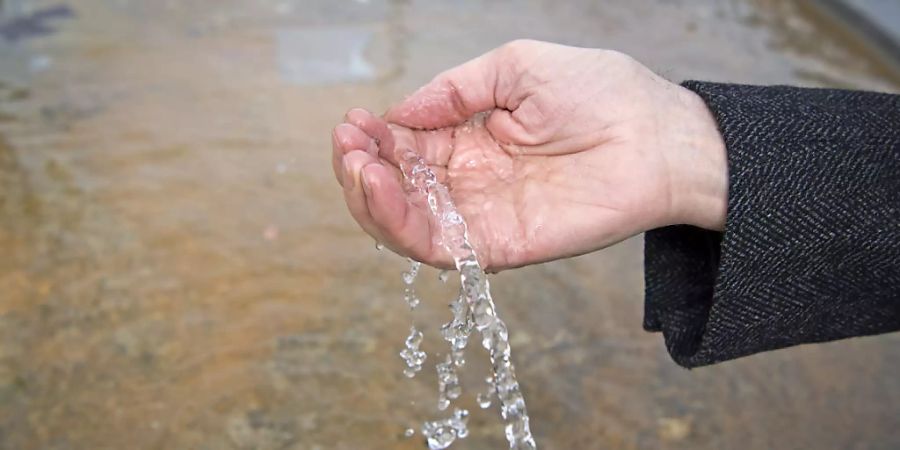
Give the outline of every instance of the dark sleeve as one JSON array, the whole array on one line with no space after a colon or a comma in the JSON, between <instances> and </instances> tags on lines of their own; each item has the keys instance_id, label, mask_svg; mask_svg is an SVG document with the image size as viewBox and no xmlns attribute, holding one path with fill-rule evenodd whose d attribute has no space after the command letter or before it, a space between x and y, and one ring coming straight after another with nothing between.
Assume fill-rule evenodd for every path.
<instances>
[{"instance_id":1,"label":"dark sleeve","mask_svg":"<svg viewBox=\"0 0 900 450\"><path fill-rule=\"evenodd\" d=\"M725 232L718 233L687 226L674 226L648 231L645 236L645 330L662 332L670 354L678 364L693 368L764 351L796 345L900 330L900 96L866 92L774 86L765 87L688 81L682 84L703 97L718 122L728 152L729 194Z\"/></svg>"}]
</instances>

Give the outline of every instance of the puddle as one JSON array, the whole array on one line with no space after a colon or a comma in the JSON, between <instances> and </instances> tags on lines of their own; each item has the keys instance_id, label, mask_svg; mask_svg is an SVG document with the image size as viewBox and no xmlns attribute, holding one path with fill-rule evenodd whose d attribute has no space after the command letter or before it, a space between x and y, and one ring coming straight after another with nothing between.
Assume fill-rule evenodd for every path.
<instances>
[{"instance_id":1,"label":"puddle","mask_svg":"<svg viewBox=\"0 0 900 450\"><path fill-rule=\"evenodd\" d=\"M63 19L70 19L75 17L75 13L73 9L66 5L58 5L39 9L29 14L18 16L14 16L10 19L0 20L0 37L11 42L16 42L24 39L45 36L54 33L59 26L59 22ZM4 8L1 3L0 8Z\"/></svg>"},{"instance_id":2,"label":"puddle","mask_svg":"<svg viewBox=\"0 0 900 450\"><path fill-rule=\"evenodd\" d=\"M383 34L363 27L336 27L325 27L281 29L276 31L277 41L277 57L279 72L286 81L300 85L334 84L358 82L372 80L387 71L370 61L379 41L383 41Z\"/></svg>"}]
</instances>

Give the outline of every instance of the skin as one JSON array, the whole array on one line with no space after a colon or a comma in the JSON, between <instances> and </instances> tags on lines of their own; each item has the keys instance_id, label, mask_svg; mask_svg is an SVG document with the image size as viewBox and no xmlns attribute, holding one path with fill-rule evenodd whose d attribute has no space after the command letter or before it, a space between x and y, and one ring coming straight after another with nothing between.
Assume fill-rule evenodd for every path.
<instances>
[{"instance_id":1,"label":"skin","mask_svg":"<svg viewBox=\"0 0 900 450\"><path fill-rule=\"evenodd\" d=\"M688 224L715 230L724 229L728 183L725 148L714 118L698 95L660 77L627 55L607 50L577 48L536 41L513 41L441 74L380 117L362 109L351 109L333 132L333 168L351 214L366 232L398 253L438 267L452 267L452 260L436 239L437 229L421 200L405 195L396 155L407 148L419 152L447 187L469 227L469 237L484 267L494 271L574 256L598 250L650 229L673 224Z\"/></svg>"}]
</instances>

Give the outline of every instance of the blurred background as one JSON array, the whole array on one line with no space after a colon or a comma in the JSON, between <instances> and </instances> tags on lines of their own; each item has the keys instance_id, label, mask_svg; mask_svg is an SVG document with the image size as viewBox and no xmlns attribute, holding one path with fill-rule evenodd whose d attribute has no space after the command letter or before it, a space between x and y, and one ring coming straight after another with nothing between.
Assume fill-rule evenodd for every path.
<instances>
[{"instance_id":1,"label":"blurred background","mask_svg":"<svg viewBox=\"0 0 900 450\"><path fill-rule=\"evenodd\" d=\"M421 449L421 437L404 438L404 430L437 416L434 364L445 347L436 329L448 318L455 279L441 285L434 270L424 270L419 282L423 303L412 316L402 298L403 258L374 248L346 211L330 166L330 131L348 108L359 105L379 112L438 72L512 39L523 37L626 51L668 78L840 87L898 92L897 39L900 20L896 1L660 0L597 1L327 0L0 0L0 449ZM776 351L689 372L673 364L659 336L642 331L642 241L638 237L593 255L501 273L491 279L499 311L510 326L514 357L539 445L546 449L900 449L900 335L886 335ZM472 412L469 436L454 449L506 448L497 409L479 410L473 398L488 370L485 351L469 347L462 404ZM426 331L427 368L412 381L403 377L400 351L411 320Z\"/></svg>"}]
</instances>

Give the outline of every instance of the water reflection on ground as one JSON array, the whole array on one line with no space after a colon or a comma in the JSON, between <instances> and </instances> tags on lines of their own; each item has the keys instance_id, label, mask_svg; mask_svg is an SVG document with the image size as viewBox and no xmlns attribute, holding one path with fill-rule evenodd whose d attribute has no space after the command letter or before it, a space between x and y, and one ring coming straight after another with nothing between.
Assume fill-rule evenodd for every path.
<instances>
[{"instance_id":1,"label":"water reflection on ground","mask_svg":"<svg viewBox=\"0 0 900 450\"><path fill-rule=\"evenodd\" d=\"M525 36L578 45L609 47L627 51L669 77L897 90L890 73L788 2L653 0L603 2L239 0L175 1L100 0L60 1L1 0L0 21L18 34L0 39L0 379L0 449L192 448L299 449L421 448L421 441L403 438L404 429L433 414L436 395L432 365L412 382L401 375L400 349L411 319L401 298L403 259L375 249L346 213L331 174L329 130L352 105L380 110L437 72L512 38ZM779 351L705 369L685 372L668 359L660 337L641 332L642 282L640 240L632 240L594 255L499 274L492 283L501 313L507 321L536 439L545 448L894 448L900 445L900 336L884 336ZM450 289L425 270L417 322L431 330L423 346L433 353L444 348L435 328L449 317ZM505 444L496 411L482 412L468 394L471 435L454 448L502 448ZM476 387L488 369L477 348L471 350L465 383ZM62 5L72 13L30 25L20 20Z\"/></svg>"}]
</instances>

